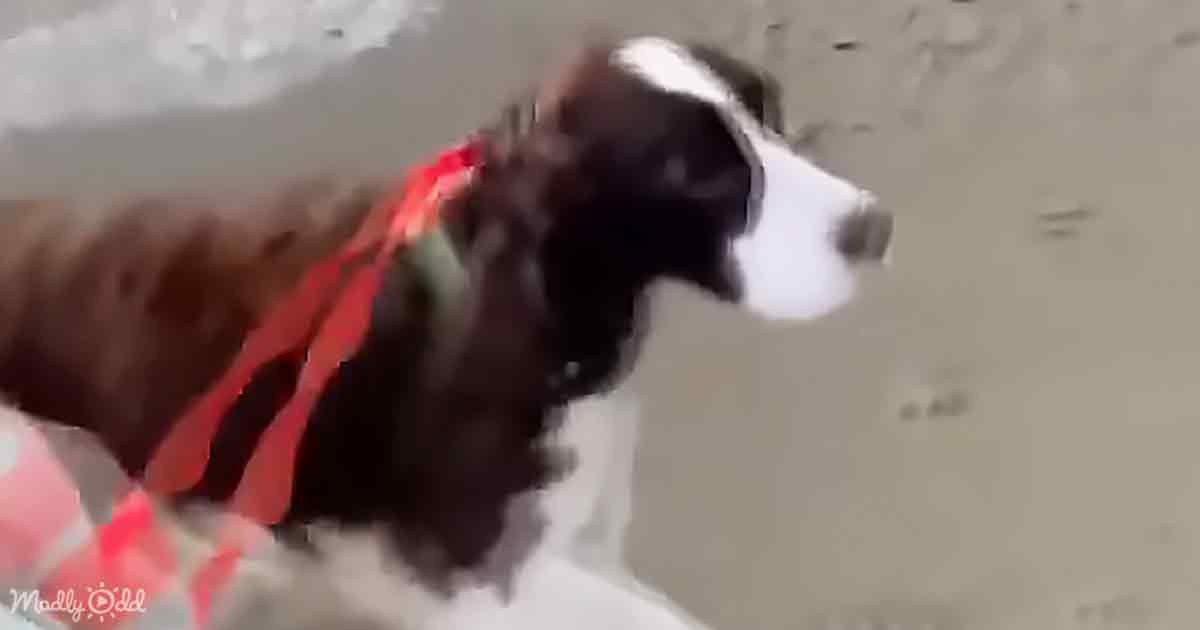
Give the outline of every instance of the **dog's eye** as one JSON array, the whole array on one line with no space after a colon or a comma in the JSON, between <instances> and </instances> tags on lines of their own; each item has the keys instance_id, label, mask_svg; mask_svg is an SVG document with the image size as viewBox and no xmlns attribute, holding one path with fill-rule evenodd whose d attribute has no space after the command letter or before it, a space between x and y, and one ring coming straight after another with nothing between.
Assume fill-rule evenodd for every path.
<instances>
[{"instance_id":1,"label":"dog's eye","mask_svg":"<svg viewBox=\"0 0 1200 630\"><path fill-rule=\"evenodd\" d=\"M690 170L686 159L682 156L673 156L668 159L662 170L662 179L664 184L670 189L685 189L689 187Z\"/></svg>"},{"instance_id":2,"label":"dog's eye","mask_svg":"<svg viewBox=\"0 0 1200 630\"><path fill-rule=\"evenodd\" d=\"M732 171L727 171L694 183L687 190L688 197L696 201L709 202L723 200L737 194L744 188L745 178L742 174Z\"/></svg>"},{"instance_id":3,"label":"dog's eye","mask_svg":"<svg viewBox=\"0 0 1200 630\"><path fill-rule=\"evenodd\" d=\"M661 180L666 188L695 202L707 202L721 200L736 194L744 185L745 177L734 169L727 169L711 172L702 172L691 164L685 156L673 156L666 161L661 173Z\"/></svg>"}]
</instances>

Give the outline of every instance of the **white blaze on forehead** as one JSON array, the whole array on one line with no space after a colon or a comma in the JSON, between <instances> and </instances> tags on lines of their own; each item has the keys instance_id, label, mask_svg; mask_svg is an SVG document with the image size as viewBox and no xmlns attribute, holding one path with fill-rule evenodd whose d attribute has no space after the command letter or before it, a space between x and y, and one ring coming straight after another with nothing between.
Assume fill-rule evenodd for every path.
<instances>
[{"instance_id":1,"label":"white blaze on forehead","mask_svg":"<svg viewBox=\"0 0 1200 630\"><path fill-rule=\"evenodd\" d=\"M657 38L632 39L615 52L616 61L655 86L666 91L689 95L725 108L733 106L736 100L729 87L704 64L695 59L681 46L668 40Z\"/></svg>"},{"instance_id":2,"label":"white blaze on forehead","mask_svg":"<svg viewBox=\"0 0 1200 630\"><path fill-rule=\"evenodd\" d=\"M727 113L748 141L748 150L762 167L760 207L751 210L753 222L748 231L735 237L730 248L742 276L744 305L767 319L808 319L822 316L847 302L853 294L855 281L849 262L836 248L836 234L843 218L874 203L873 195L840 178L833 176L791 150L786 141L754 120L729 87L711 68L691 55L684 47L662 38L641 38L628 41L614 53L614 62L659 89L692 97L710 103Z\"/></svg>"}]
</instances>

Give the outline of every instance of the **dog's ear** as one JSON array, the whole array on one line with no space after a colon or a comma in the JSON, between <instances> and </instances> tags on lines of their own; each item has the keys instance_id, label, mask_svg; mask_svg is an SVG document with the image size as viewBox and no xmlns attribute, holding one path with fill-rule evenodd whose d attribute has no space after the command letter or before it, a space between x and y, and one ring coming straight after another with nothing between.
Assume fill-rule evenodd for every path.
<instances>
[{"instance_id":1,"label":"dog's ear","mask_svg":"<svg viewBox=\"0 0 1200 630\"><path fill-rule=\"evenodd\" d=\"M727 54L720 49L705 43L692 41L688 45L689 52L715 72L727 83L750 113L767 128L782 133L785 125L782 101L782 89L777 79L768 72Z\"/></svg>"}]
</instances>

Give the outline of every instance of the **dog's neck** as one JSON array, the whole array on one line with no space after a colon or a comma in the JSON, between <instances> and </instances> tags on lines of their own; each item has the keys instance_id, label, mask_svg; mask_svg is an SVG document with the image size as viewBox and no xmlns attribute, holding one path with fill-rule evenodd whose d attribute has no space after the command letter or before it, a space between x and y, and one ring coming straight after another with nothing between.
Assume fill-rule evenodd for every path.
<instances>
[{"instance_id":1,"label":"dog's neck","mask_svg":"<svg viewBox=\"0 0 1200 630\"><path fill-rule=\"evenodd\" d=\"M505 137L506 146L493 152L465 192L444 209L443 221L457 252L475 282L503 286L515 291L535 312L548 360L550 399L560 403L591 395L614 385L641 338L640 316L645 304L644 294L650 279L647 270L625 265L598 244L597 236L575 218L590 215L587 205L599 203L594 183L570 158L567 144L534 127L518 138ZM604 203L621 203L620 199L609 199Z\"/></svg>"}]
</instances>

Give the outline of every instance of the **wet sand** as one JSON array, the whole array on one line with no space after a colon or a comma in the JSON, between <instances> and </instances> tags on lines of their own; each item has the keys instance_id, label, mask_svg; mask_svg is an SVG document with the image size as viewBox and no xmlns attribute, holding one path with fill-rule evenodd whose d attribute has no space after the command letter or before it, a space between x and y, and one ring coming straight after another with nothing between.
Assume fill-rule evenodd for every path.
<instances>
[{"instance_id":1,"label":"wet sand","mask_svg":"<svg viewBox=\"0 0 1200 630\"><path fill-rule=\"evenodd\" d=\"M870 279L857 305L813 326L771 330L672 287L657 314L658 328L634 381L645 403L629 559L638 574L716 628L801 628L805 630L1184 630L1200 621L1200 392L1193 384L1200 358L1195 172L1200 154L1200 4L1186 0L1011 0L1007 2L860 0L658 0L461 2L450 4L423 37L402 40L269 105L232 113L192 112L127 124L20 136L0 149L0 184L6 193L248 183L310 168L392 170L479 122L588 26L703 37L765 62L789 89L788 115L820 163L875 191L900 217L894 269Z\"/></svg>"}]
</instances>

